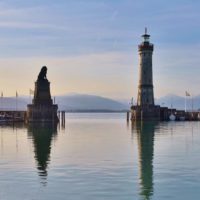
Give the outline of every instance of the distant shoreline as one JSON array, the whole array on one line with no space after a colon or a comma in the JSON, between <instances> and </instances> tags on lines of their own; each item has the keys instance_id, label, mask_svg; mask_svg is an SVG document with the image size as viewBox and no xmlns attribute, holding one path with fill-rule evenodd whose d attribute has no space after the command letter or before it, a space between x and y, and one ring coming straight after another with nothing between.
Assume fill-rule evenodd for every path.
<instances>
[{"instance_id":1,"label":"distant shoreline","mask_svg":"<svg viewBox=\"0 0 200 200\"><path fill-rule=\"evenodd\" d=\"M69 113L125 113L130 111L128 110L115 110L117 111L113 110L59 110L58 112L66 111L64 112ZM26 110L18 110L14 109L16 110L12 109L6 109L4 110L0 110L0 112L26 112Z\"/></svg>"},{"instance_id":2,"label":"distant shoreline","mask_svg":"<svg viewBox=\"0 0 200 200\"><path fill-rule=\"evenodd\" d=\"M117 111L113 110L66 110L66 113L125 113L129 111L127 110L121 110Z\"/></svg>"}]
</instances>

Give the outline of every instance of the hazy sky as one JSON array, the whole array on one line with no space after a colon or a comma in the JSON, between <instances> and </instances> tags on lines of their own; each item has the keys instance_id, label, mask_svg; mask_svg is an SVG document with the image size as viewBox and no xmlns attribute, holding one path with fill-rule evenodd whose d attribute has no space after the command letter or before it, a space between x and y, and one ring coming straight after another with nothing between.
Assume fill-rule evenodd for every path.
<instances>
[{"instance_id":1,"label":"hazy sky","mask_svg":"<svg viewBox=\"0 0 200 200\"><path fill-rule=\"evenodd\" d=\"M34 84L41 67L45 64L48 68L48 78L51 82L52 95L64 94L73 92L95 94L115 98L130 98L137 95L138 69L138 57L137 46L141 41L141 35L144 31L144 27L148 27L148 31L151 35L151 41L155 46L153 61L155 97L159 97L169 93L174 93L180 95L184 95L185 89L194 95L200 94L200 1L198 0L175 0L171 1L161 0L26 0L0 0L0 90L4 92L4 96L8 96L15 95L16 89L19 94L29 95L29 88L34 89Z\"/></svg>"}]
</instances>

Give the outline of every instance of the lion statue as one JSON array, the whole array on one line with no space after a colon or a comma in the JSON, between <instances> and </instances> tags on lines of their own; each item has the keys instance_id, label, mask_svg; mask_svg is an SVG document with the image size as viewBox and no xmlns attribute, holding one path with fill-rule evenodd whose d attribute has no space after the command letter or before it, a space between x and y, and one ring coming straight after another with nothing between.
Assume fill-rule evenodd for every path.
<instances>
[{"instance_id":1,"label":"lion statue","mask_svg":"<svg viewBox=\"0 0 200 200\"><path fill-rule=\"evenodd\" d=\"M47 80L46 73L47 75L47 67L45 66L44 65L41 69L41 70L38 76L38 81L45 80Z\"/></svg>"}]
</instances>

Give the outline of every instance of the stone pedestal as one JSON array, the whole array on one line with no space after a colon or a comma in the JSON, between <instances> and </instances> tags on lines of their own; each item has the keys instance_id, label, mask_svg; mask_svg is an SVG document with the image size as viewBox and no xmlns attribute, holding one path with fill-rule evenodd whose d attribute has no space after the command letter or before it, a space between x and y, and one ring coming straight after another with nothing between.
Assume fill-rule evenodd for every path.
<instances>
[{"instance_id":1,"label":"stone pedestal","mask_svg":"<svg viewBox=\"0 0 200 200\"><path fill-rule=\"evenodd\" d=\"M134 121L155 121L160 120L160 106L151 106L147 105L149 106L132 106L131 109L131 119Z\"/></svg>"},{"instance_id":2,"label":"stone pedestal","mask_svg":"<svg viewBox=\"0 0 200 200\"><path fill-rule=\"evenodd\" d=\"M50 82L47 80L38 80L40 81L36 81L35 84L34 98L32 103L35 105L52 105L53 103L51 98L50 89Z\"/></svg>"},{"instance_id":3,"label":"stone pedestal","mask_svg":"<svg viewBox=\"0 0 200 200\"><path fill-rule=\"evenodd\" d=\"M50 89L50 82L46 79L42 79L44 80L39 80L36 82L35 83L35 87L34 98L31 105L30 103L27 107L27 121L30 122L58 122L58 118L57 113L58 107L55 103L54 105L53 102L51 98Z\"/></svg>"}]
</instances>

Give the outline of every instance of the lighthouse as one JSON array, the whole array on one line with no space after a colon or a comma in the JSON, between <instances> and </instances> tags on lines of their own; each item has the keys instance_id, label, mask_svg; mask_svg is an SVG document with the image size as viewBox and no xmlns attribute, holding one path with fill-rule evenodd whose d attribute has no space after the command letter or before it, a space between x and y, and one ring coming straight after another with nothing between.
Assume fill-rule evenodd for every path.
<instances>
[{"instance_id":1,"label":"lighthouse","mask_svg":"<svg viewBox=\"0 0 200 200\"><path fill-rule=\"evenodd\" d=\"M138 90L137 103L136 105L131 107L132 117L132 119L136 121L151 120L159 120L160 118L160 106L156 106L154 103L154 99L153 80L153 70L152 59L154 47L154 45L150 43L150 36L147 32L147 28L145 28L145 32L142 36L143 40L141 44L140 43L138 47L139 57L139 77Z\"/></svg>"},{"instance_id":2,"label":"lighthouse","mask_svg":"<svg viewBox=\"0 0 200 200\"><path fill-rule=\"evenodd\" d=\"M153 82L152 62L153 49L154 49L153 43L152 45L149 40L150 39L150 35L147 34L147 28L145 28L145 34L141 36L143 37L143 42L138 46L139 58L139 81L138 90L137 105L140 106L146 106L151 105L149 106L154 106L154 101Z\"/></svg>"}]
</instances>

